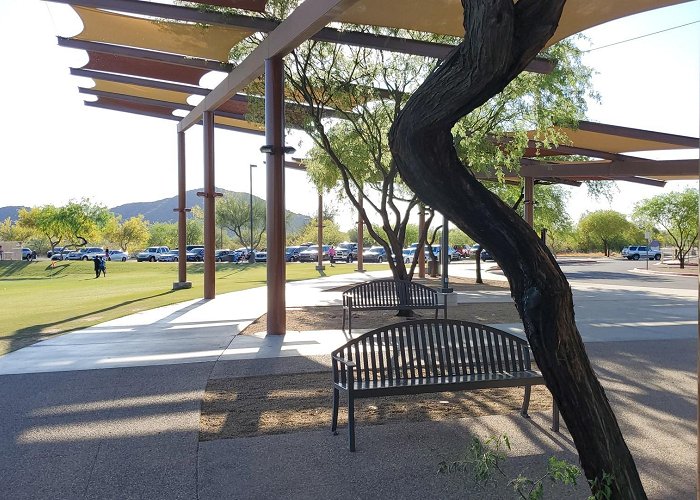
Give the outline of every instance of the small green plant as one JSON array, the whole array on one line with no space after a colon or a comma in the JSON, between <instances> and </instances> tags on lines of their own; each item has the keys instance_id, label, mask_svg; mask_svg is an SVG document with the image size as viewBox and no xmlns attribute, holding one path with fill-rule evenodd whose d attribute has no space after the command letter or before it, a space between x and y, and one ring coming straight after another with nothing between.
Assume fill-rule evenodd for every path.
<instances>
[{"instance_id":1,"label":"small green plant","mask_svg":"<svg viewBox=\"0 0 700 500\"><path fill-rule=\"evenodd\" d=\"M464 459L451 462L442 461L438 465L438 472L446 474L459 472L472 475L474 480L478 484L495 484L495 474L506 477L501 467L507 457L507 453L511 448L509 438L505 433L489 438L482 442L478 437L473 437ZM544 496L545 483L558 483L575 486L581 474L580 468L566 461L551 457L548 461L546 472L536 480L520 474L508 483L519 498L526 500L541 500ZM613 478L611 474L604 473L603 478L588 482L593 493L587 500L609 500L612 495L612 486Z\"/></svg>"}]
</instances>

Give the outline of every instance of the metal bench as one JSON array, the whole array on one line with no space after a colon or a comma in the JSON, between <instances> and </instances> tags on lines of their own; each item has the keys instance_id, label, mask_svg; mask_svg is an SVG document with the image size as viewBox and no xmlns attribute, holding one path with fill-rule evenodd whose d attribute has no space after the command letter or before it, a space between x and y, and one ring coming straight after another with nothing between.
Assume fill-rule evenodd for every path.
<instances>
[{"instance_id":1,"label":"metal bench","mask_svg":"<svg viewBox=\"0 0 700 500\"><path fill-rule=\"evenodd\" d=\"M524 386L525 392L521 413L526 419L532 386L545 384L541 373L532 369L528 342L512 334L484 325L457 320L430 319L403 322L382 327L363 334L332 352L333 396L332 431L336 434L340 391L348 392L348 427L350 451L355 451L355 432L354 401L361 398L452 391ZM559 431L559 412L554 402L552 431Z\"/></svg>"},{"instance_id":2,"label":"metal bench","mask_svg":"<svg viewBox=\"0 0 700 500\"><path fill-rule=\"evenodd\" d=\"M431 288L411 281L407 281L388 279L380 279L359 284L352 287L343 293L343 315L342 328L345 333L346 317L347 312L348 335L352 333L352 312L366 310L401 310L434 309L436 319L441 308L444 312L444 317L447 318L447 301L439 302L438 292Z\"/></svg>"}]
</instances>

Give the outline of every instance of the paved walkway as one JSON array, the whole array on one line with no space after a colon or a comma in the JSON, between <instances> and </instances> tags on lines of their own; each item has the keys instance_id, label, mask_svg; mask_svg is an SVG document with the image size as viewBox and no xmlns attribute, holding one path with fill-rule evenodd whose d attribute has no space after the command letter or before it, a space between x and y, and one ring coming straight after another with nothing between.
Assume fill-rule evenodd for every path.
<instances>
[{"instance_id":1,"label":"paved walkway","mask_svg":"<svg viewBox=\"0 0 700 500\"><path fill-rule=\"evenodd\" d=\"M497 416L445 422L421 422L358 427L358 453L346 453L345 435L333 436L325 431L198 442L199 410L207 381L212 378L316 371L328 366L327 353L345 340L341 332L291 332L283 337L237 336L240 331L265 311L265 288L225 294L212 301L198 300L145 312L52 339L0 357L0 445L0 491L12 492L12 498L275 498L403 498L407 497L452 498L465 497L465 483L460 478L435 475L437 462L454 459L464 450L470 433L486 436L506 431L514 445L509 466L516 474L523 466L534 476L552 453L575 460L575 450L565 430L560 436L548 431L548 414L535 414L530 421L513 416ZM695 449L697 299L694 291L594 285L573 282L577 323L652 498L695 498ZM340 302L340 292L326 291L380 274L352 274L288 284L287 307ZM461 301L511 301L508 291L460 294ZM473 493L480 498L502 498L502 493L491 490ZM558 492L555 498L582 498L585 488L577 493ZM521 325L497 325L517 332Z\"/></svg>"}]
</instances>

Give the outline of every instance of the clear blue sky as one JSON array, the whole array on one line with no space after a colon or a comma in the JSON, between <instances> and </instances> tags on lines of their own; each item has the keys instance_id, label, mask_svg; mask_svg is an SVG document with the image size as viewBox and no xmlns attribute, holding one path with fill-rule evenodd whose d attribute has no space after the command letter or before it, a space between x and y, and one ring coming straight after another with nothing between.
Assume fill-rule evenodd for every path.
<instances>
[{"instance_id":1,"label":"clear blue sky","mask_svg":"<svg viewBox=\"0 0 700 500\"><path fill-rule=\"evenodd\" d=\"M0 55L8 71L0 81L0 91L4 99L4 118L0 124L2 179L0 183L0 206L58 204L83 197L110 206L131 202L162 199L176 194L176 143L175 122L84 107L77 85L90 86L88 81L69 76L68 66L79 66L87 58L82 52L57 47L56 35L72 36L81 28L62 13L66 6L31 0L1 0L0 5ZM584 62L596 69L595 86L604 99L600 105L591 105L588 116L594 121L698 137L700 24L695 24L589 52ZM217 186L234 191L248 191L249 164L258 164L253 181L253 193L264 198L263 156L257 151L264 141L261 137L217 130L216 137ZM594 48L700 20L700 2L696 1L640 15L588 30ZM307 214L316 212L316 197L302 173L287 172L287 209ZM202 187L201 127L188 131L188 189ZM620 182L620 190L611 207L627 214L636 200L663 192L658 188ZM607 203L588 200L585 188L574 189L569 213L576 220L584 210L610 207ZM674 182L668 189L678 189L684 186Z\"/></svg>"}]
</instances>

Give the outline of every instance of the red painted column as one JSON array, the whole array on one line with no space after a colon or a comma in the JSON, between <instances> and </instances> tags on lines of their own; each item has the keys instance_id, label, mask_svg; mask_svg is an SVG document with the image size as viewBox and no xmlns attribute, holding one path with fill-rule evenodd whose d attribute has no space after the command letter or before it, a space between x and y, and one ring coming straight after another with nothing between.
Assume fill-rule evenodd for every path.
<instances>
[{"instance_id":1,"label":"red painted column","mask_svg":"<svg viewBox=\"0 0 700 500\"><path fill-rule=\"evenodd\" d=\"M418 264L419 278L425 278L426 269L425 260L423 256L425 252L425 248L422 244L417 247L418 257ZM422 235L425 227L425 221L426 209L422 202L419 206L419 220L418 224L419 238L420 240L420 235Z\"/></svg>"},{"instance_id":2,"label":"red painted column","mask_svg":"<svg viewBox=\"0 0 700 500\"><path fill-rule=\"evenodd\" d=\"M215 299L215 237L216 233L215 224L215 179L214 156L214 113L206 110L203 114L204 142L204 264L204 299Z\"/></svg>"},{"instance_id":3,"label":"red painted column","mask_svg":"<svg viewBox=\"0 0 700 500\"><path fill-rule=\"evenodd\" d=\"M178 152L178 205L177 209L178 215L178 248L179 252L178 261L178 284L177 288L184 288L187 281L186 262L186 218L187 214L186 207L186 170L185 147L185 132L178 132L177 136Z\"/></svg>"},{"instance_id":4,"label":"red painted column","mask_svg":"<svg viewBox=\"0 0 700 500\"><path fill-rule=\"evenodd\" d=\"M358 224L357 229L358 239L357 262L357 272L364 272L363 260L364 242L364 223L359 210L358 212ZM363 196L361 192L358 192L358 200L360 208L364 207L363 206Z\"/></svg>"},{"instance_id":5,"label":"red painted column","mask_svg":"<svg viewBox=\"0 0 700 500\"><path fill-rule=\"evenodd\" d=\"M323 260L323 249L322 251L323 243L323 196L321 191L319 191L318 196L317 221L317 243L319 250L317 254L317 262L316 271L324 271Z\"/></svg>"},{"instance_id":6,"label":"red painted column","mask_svg":"<svg viewBox=\"0 0 700 500\"><path fill-rule=\"evenodd\" d=\"M267 335L282 335L286 334L286 300L285 296L286 268L284 253L286 240L285 221L285 184L284 83L284 66L282 58L277 57L265 60L265 108L266 146L271 147L271 152L267 153L266 167L267 223Z\"/></svg>"}]
</instances>

